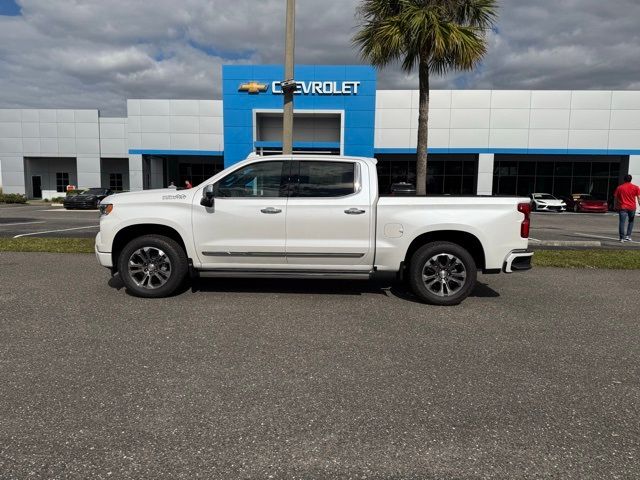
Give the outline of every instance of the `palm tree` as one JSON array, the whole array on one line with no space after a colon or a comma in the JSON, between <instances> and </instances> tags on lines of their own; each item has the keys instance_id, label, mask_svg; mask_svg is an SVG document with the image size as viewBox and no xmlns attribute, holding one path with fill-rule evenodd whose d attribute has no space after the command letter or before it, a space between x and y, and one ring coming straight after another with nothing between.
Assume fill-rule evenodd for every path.
<instances>
[{"instance_id":1,"label":"palm tree","mask_svg":"<svg viewBox=\"0 0 640 480\"><path fill-rule=\"evenodd\" d=\"M403 71L410 72L417 66L419 77L419 116L417 146L417 168L416 189L418 194L426 194L429 94L430 73L443 74L452 70L471 70L482 59L487 49L486 33L493 27L497 14L497 0L362 0L357 15L360 20L360 29L353 38L353 42L359 49L362 58L379 68L396 61L401 62Z\"/></svg>"}]
</instances>

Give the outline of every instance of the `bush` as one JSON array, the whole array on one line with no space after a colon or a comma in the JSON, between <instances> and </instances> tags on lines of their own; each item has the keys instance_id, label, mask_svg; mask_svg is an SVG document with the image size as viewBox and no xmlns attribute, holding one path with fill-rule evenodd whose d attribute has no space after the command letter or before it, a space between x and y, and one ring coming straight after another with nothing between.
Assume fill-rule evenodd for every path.
<instances>
[{"instance_id":1,"label":"bush","mask_svg":"<svg viewBox=\"0 0 640 480\"><path fill-rule=\"evenodd\" d=\"M15 204L24 204L28 201L27 200L25 196L20 194L10 194L0 193L0 203Z\"/></svg>"},{"instance_id":2,"label":"bush","mask_svg":"<svg viewBox=\"0 0 640 480\"><path fill-rule=\"evenodd\" d=\"M66 192L66 196L74 196L84 192L84 189L76 189L74 190L69 190Z\"/></svg>"},{"instance_id":3,"label":"bush","mask_svg":"<svg viewBox=\"0 0 640 480\"><path fill-rule=\"evenodd\" d=\"M61 196L59 197L52 197L51 200L52 203L63 203L66 197Z\"/></svg>"}]
</instances>

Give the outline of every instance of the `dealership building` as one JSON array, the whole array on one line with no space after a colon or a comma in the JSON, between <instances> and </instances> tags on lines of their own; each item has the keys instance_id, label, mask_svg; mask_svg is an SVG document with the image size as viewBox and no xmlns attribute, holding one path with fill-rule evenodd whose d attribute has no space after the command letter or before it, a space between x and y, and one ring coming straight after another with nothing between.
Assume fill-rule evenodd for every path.
<instances>
[{"instance_id":1,"label":"dealership building","mask_svg":"<svg viewBox=\"0 0 640 480\"><path fill-rule=\"evenodd\" d=\"M194 185L255 152L265 155L281 152L283 96L279 84L284 75L282 66L256 65L235 65L222 67L222 100L128 99L126 118L102 117L97 109L0 109L0 163L1 183L4 193L22 193L33 199L59 196L70 184L80 188L100 186L117 190L160 188L190 180ZM431 92L429 128L428 193L440 194L488 194L525 195L535 191L563 195L571 193L592 193L610 197L623 175L630 172L640 181L640 91L467 90L436 90ZM297 91L295 96L294 149L298 153L377 157L381 192L388 192L392 183L403 181L414 183L418 116L418 90L376 90L376 71L370 66L297 65L296 70Z\"/></svg>"}]
</instances>

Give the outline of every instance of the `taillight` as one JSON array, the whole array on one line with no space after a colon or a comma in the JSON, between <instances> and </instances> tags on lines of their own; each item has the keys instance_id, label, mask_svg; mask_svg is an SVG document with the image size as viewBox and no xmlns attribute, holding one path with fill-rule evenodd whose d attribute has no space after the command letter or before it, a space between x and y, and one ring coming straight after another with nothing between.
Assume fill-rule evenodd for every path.
<instances>
[{"instance_id":1,"label":"taillight","mask_svg":"<svg viewBox=\"0 0 640 480\"><path fill-rule=\"evenodd\" d=\"M520 233L522 238L528 238L530 229L530 215L531 207L529 203L520 203L516 206L518 211L524 214L524 219L521 224L521 231Z\"/></svg>"}]
</instances>

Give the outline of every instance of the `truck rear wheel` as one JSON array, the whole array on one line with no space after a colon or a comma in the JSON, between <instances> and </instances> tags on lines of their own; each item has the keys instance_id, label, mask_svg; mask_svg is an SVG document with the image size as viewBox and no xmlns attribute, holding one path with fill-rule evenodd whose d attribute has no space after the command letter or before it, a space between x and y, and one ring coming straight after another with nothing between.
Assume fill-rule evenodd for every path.
<instances>
[{"instance_id":1,"label":"truck rear wheel","mask_svg":"<svg viewBox=\"0 0 640 480\"><path fill-rule=\"evenodd\" d=\"M157 298L169 296L177 290L183 283L188 272L188 264L186 254L181 246L173 239L158 235L146 235L131 240L123 249L118 259L118 271L127 290L133 295L148 298Z\"/></svg>"},{"instance_id":2,"label":"truck rear wheel","mask_svg":"<svg viewBox=\"0 0 640 480\"><path fill-rule=\"evenodd\" d=\"M415 252L410 260L408 280L412 290L419 298L430 304L446 306L459 304L473 291L477 280L477 269L474 259L468 251L459 245L449 242L439 241L424 245Z\"/></svg>"}]
</instances>

